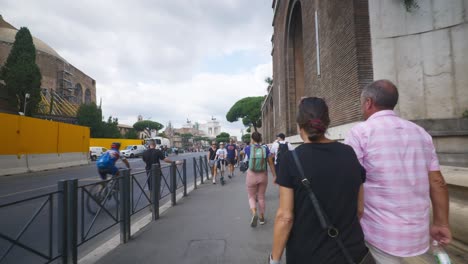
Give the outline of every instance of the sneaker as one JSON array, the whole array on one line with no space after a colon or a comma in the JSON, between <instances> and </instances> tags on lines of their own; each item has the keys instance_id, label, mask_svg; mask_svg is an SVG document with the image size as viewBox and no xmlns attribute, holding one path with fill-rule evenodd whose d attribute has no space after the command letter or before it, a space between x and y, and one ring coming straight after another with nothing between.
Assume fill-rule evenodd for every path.
<instances>
[{"instance_id":1,"label":"sneaker","mask_svg":"<svg viewBox=\"0 0 468 264\"><path fill-rule=\"evenodd\" d=\"M232 179L232 175L228 175L229 179Z\"/></svg>"},{"instance_id":2,"label":"sneaker","mask_svg":"<svg viewBox=\"0 0 468 264\"><path fill-rule=\"evenodd\" d=\"M265 218L264 217L260 217L259 219L259 223L260 225L264 225L265 223Z\"/></svg>"},{"instance_id":3,"label":"sneaker","mask_svg":"<svg viewBox=\"0 0 468 264\"><path fill-rule=\"evenodd\" d=\"M216 184L216 180L214 178L212 181L213 184Z\"/></svg>"},{"instance_id":4,"label":"sneaker","mask_svg":"<svg viewBox=\"0 0 468 264\"><path fill-rule=\"evenodd\" d=\"M257 215L253 215L251 220L250 225L252 227L256 227L257 225L258 217Z\"/></svg>"}]
</instances>

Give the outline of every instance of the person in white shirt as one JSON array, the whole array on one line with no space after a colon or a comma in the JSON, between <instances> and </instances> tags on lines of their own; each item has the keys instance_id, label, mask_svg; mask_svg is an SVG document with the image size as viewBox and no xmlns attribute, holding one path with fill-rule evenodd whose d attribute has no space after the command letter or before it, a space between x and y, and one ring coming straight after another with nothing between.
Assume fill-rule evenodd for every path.
<instances>
[{"instance_id":1,"label":"person in white shirt","mask_svg":"<svg viewBox=\"0 0 468 264\"><path fill-rule=\"evenodd\" d=\"M222 163L225 167L227 164L227 160L226 162L227 155L227 151L225 148L224 142L220 142L219 148L216 152L216 155L215 160L217 160L216 168L221 169L221 168ZM221 183L225 182L224 181L224 176L222 175L220 179ZM216 178L214 175L213 180L213 184L217 183L216 182Z\"/></svg>"},{"instance_id":2,"label":"person in white shirt","mask_svg":"<svg viewBox=\"0 0 468 264\"><path fill-rule=\"evenodd\" d=\"M281 158L281 156L284 156L285 152L293 150L294 148L289 142L285 141L285 134L281 133L277 135L277 138L273 144L270 151L273 156L274 154L274 160L276 175L280 174L279 173L279 166Z\"/></svg>"}]
</instances>

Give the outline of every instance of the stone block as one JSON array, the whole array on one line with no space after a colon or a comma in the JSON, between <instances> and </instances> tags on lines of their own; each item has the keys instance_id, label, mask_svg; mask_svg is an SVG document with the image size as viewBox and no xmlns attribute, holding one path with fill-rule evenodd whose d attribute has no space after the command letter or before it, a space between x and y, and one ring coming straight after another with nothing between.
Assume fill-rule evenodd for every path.
<instances>
[{"instance_id":1,"label":"stone block","mask_svg":"<svg viewBox=\"0 0 468 264\"><path fill-rule=\"evenodd\" d=\"M398 81L397 86L399 89L399 110L402 117L408 119L425 119L426 114L424 94L423 73L421 62L422 57L420 45L420 35L411 35L396 39L395 43L396 57L396 65Z\"/></svg>"},{"instance_id":2,"label":"stone block","mask_svg":"<svg viewBox=\"0 0 468 264\"><path fill-rule=\"evenodd\" d=\"M18 155L0 155L0 176L24 173L28 172L28 169L26 160L26 156L24 155L16 156Z\"/></svg>"},{"instance_id":3,"label":"stone block","mask_svg":"<svg viewBox=\"0 0 468 264\"><path fill-rule=\"evenodd\" d=\"M387 79L393 82L396 82L395 56L394 38L389 38L387 39L372 39L372 50L373 60L374 78L375 80L382 79Z\"/></svg>"},{"instance_id":4,"label":"stone block","mask_svg":"<svg viewBox=\"0 0 468 264\"><path fill-rule=\"evenodd\" d=\"M468 148L465 146L468 146L468 136L462 137L464 136L455 136L453 137L434 137L433 140L435 144L436 142L437 148L437 152L448 153L468 154Z\"/></svg>"},{"instance_id":5,"label":"stone block","mask_svg":"<svg viewBox=\"0 0 468 264\"><path fill-rule=\"evenodd\" d=\"M456 117L461 117L463 112L468 109L468 24L466 23L451 29L452 49L453 54L452 55L453 59L454 71L454 77L456 97Z\"/></svg>"},{"instance_id":6,"label":"stone block","mask_svg":"<svg viewBox=\"0 0 468 264\"><path fill-rule=\"evenodd\" d=\"M464 5L463 0L449 0L451 1L443 0L433 0L433 6L434 26L436 29L443 28L456 25L462 23L464 20Z\"/></svg>"},{"instance_id":7,"label":"stone block","mask_svg":"<svg viewBox=\"0 0 468 264\"><path fill-rule=\"evenodd\" d=\"M429 32L421 34L422 55L424 70L424 74L432 76L437 75L444 73L451 73L452 71L451 62L452 64L450 50L451 49L449 31L448 29L444 29Z\"/></svg>"},{"instance_id":8,"label":"stone block","mask_svg":"<svg viewBox=\"0 0 468 264\"><path fill-rule=\"evenodd\" d=\"M406 33L405 21L406 11L403 5L400 1L375 0L373 1L369 1L369 10L371 30L371 35L375 38L384 38L405 35Z\"/></svg>"},{"instance_id":9,"label":"stone block","mask_svg":"<svg viewBox=\"0 0 468 264\"><path fill-rule=\"evenodd\" d=\"M426 118L450 118L454 116L455 109L453 87L453 79L451 73L443 73L443 74L432 76L424 75L425 89L425 104L427 111Z\"/></svg>"},{"instance_id":10,"label":"stone block","mask_svg":"<svg viewBox=\"0 0 468 264\"><path fill-rule=\"evenodd\" d=\"M405 12L405 18L406 34L412 34L429 31L433 29L433 21L432 8L431 1L418 1L419 8L415 9L410 12Z\"/></svg>"}]
</instances>

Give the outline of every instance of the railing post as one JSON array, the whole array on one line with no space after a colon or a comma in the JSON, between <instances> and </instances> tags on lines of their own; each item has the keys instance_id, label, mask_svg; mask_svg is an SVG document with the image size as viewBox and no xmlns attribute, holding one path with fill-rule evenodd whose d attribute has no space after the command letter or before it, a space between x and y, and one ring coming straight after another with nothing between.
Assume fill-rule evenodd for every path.
<instances>
[{"instance_id":1,"label":"railing post","mask_svg":"<svg viewBox=\"0 0 468 264\"><path fill-rule=\"evenodd\" d=\"M175 206L176 204L176 192L177 188L176 167L176 163L173 161L171 164L171 168L170 173L171 173L170 177L170 181L171 185L170 184L171 190L171 200L172 206Z\"/></svg>"},{"instance_id":2,"label":"railing post","mask_svg":"<svg viewBox=\"0 0 468 264\"><path fill-rule=\"evenodd\" d=\"M61 256L61 264L68 264L68 253L67 220L68 211L67 209L68 201L67 203L68 195L68 185L66 180L62 180L58 182L58 215L57 213L58 221L57 219L58 227L58 251Z\"/></svg>"},{"instance_id":3,"label":"railing post","mask_svg":"<svg viewBox=\"0 0 468 264\"><path fill-rule=\"evenodd\" d=\"M78 242L78 227L77 223L78 215L78 179L67 180L68 195L67 198L67 243L68 249L67 258L69 262L74 264L78 263L78 256L77 252Z\"/></svg>"},{"instance_id":4,"label":"railing post","mask_svg":"<svg viewBox=\"0 0 468 264\"><path fill-rule=\"evenodd\" d=\"M197 158L193 157L193 164L194 180L194 189L197 189L197 172L196 163L196 159Z\"/></svg>"},{"instance_id":5,"label":"railing post","mask_svg":"<svg viewBox=\"0 0 468 264\"><path fill-rule=\"evenodd\" d=\"M207 176L207 180L210 180L210 175L208 165L208 160L207 156L204 156L204 162L206 174Z\"/></svg>"},{"instance_id":6,"label":"railing post","mask_svg":"<svg viewBox=\"0 0 468 264\"><path fill-rule=\"evenodd\" d=\"M121 243L127 243L130 238L130 169L121 169L119 173L119 187L120 224L120 239Z\"/></svg>"},{"instance_id":7,"label":"railing post","mask_svg":"<svg viewBox=\"0 0 468 264\"><path fill-rule=\"evenodd\" d=\"M202 185L204 182L203 167L201 166L203 166L202 162L202 158L200 155L199 160L199 164L198 168L200 173L201 183Z\"/></svg>"},{"instance_id":8,"label":"railing post","mask_svg":"<svg viewBox=\"0 0 468 264\"><path fill-rule=\"evenodd\" d=\"M150 179L152 187L150 192L152 204L152 216L153 220L155 220L159 219L159 204L160 190L161 176L161 172L160 165L158 164L154 164L152 165L151 174L151 179Z\"/></svg>"},{"instance_id":9,"label":"railing post","mask_svg":"<svg viewBox=\"0 0 468 264\"><path fill-rule=\"evenodd\" d=\"M187 176L186 163L186 159L184 159L183 162L182 174L183 178L184 188L184 196L187 196Z\"/></svg>"}]
</instances>

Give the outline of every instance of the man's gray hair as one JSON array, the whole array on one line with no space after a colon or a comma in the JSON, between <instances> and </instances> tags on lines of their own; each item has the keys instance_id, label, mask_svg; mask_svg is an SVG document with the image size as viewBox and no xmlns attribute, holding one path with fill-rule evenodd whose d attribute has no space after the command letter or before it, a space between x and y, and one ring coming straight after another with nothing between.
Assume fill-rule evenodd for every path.
<instances>
[{"instance_id":1,"label":"man's gray hair","mask_svg":"<svg viewBox=\"0 0 468 264\"><path fill-rule=\"evenodd\" d=\"M366 86L363 88L361 95L362 98L371 98L374 102L376 106L382 109L389 109L393 110L396 105L398 101L399 94L397 88L391 81L387 80L377 80Z\"/></svg>"}]
</instances>

